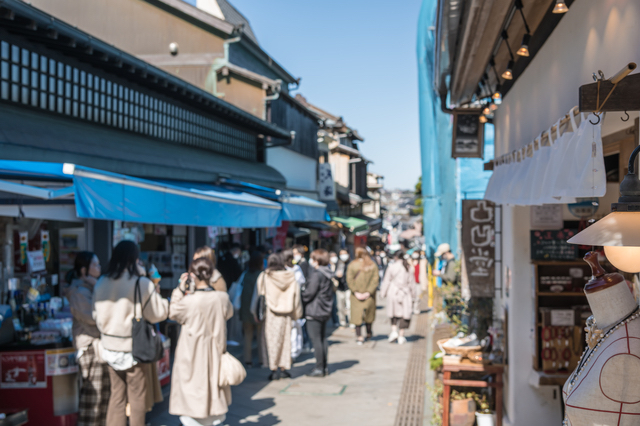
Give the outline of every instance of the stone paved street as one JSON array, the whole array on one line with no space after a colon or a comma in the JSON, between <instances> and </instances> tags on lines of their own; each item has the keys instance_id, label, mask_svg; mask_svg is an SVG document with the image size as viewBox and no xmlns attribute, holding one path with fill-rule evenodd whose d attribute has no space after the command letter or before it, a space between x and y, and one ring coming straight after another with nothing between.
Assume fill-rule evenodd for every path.
<instances>
[{"instance_id":1,"label":"stone paved street","mask_svg":"<svg viewBox=\"0 0 640 426\"><path fill-rule=\"evenodd\" d=\"M412 345L424 345L426 340L409 335L407 344L403 346L386 342L391 324L379 305L377 319L374 325L374 339L360 347L356 344L353 329L335 329L331 335L329 357L331 375L323 379L313 379L304 376L312 367L314 360L312 354L301 356L292 369L292 379L268 382L269 370L251 368L243 385L233 388L233 400L227 419L228 426L245 425L293 425L304 426L347 425L390 426L394 424L408 358ZM180 424L178 418L167 414L168 400L157 405L147 421L153 426L175 426ZM411 330L416 327L415 315ZM164 390L168 395L168 386Z\"/></svg>"}]
</instances>

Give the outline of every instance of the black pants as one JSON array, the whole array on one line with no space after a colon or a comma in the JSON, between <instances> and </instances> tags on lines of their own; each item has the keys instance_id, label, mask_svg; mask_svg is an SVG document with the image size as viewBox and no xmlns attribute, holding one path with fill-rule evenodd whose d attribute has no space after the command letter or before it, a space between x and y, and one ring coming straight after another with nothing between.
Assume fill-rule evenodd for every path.
<instances>
[{"instance_id":1,"label":"black pants","mask_svg":"<svg viewBox=\"0 0 640 426\"><path fill-rule=\"evenodd\" d=\"M307 319L306 324L308 333L313 347L316 360L316 368L324 371L327 367L328 342L326 332L326 325L327 321L322 321Z\"/></svg>"}]
</instances>

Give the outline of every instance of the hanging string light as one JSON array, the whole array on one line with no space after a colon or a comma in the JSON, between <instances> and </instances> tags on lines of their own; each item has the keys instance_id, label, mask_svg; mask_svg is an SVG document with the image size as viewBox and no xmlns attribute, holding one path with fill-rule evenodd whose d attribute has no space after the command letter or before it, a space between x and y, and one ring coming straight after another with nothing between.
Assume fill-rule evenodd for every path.
<instances>
[{"instance_id":1,"label":"hanging string light","mask_svg":"<svg viewBox=\"0 0 640 426\"><path fill-rule=\"evenodd\" d=\"M516 0L515 6L519 11L523 21L525 27L526 33L524 34L521 46L516 53L520 56L526 57L530 56L529 46L531 35L530 29L524 15L523 11L523 7L522 0Z\"/></svg>"},{"instance_id":2,"label":"hanging string light","mask_svg":"<svg viewBox=\"0 0 640 426\"><path fill-rule=\"evenodd\" d=\"M479 120L480 123L484 124L488 122L488 120L486 116L484 115L480 115Z\"/></svg>"},{"instance_id":3,"label":"hanging string light","mask_svg":"<svg viewBox=\"0 0 640 426\"><path fill-rule=\"evenodd\" d=\"M562 14L568 12L569 8L568 7L563 0L556 0L556 3L552 12L552 13L557 14Z\"/></svg>"},{"instance_id":4,"label":"hanging string light","mask_svg":"<svg viewBox=\"0 0 640 426\"><path fill-rule=\"evenodd\" d=\"M506 30L505 29L502 33L502 37L508 49L509 54L511 59L508 63L507 68L502 74L502 78L506 80L512 80L513 78L513 72L512 70L514 66L514 56L509 44L508 39L508 34Z\"/></svg>"}]
</instances>

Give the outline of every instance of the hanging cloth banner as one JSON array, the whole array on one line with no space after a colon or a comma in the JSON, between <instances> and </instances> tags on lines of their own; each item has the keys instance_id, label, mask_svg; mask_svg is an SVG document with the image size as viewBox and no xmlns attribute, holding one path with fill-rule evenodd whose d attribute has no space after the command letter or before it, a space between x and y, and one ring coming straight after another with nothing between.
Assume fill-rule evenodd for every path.
<instances>
[{"instance_id":1,"label":"hanging cloth banner","mask_svg":"<svg viewBox=\"0 0 640 426\"><path fill-rule=\"evenodd\" d=\"M518 205L570 204L576 202L576 198L591 198L602 197L606 191L606 173L604 165L603 147L601 135L601 124L592 124L584 113L580 115L580 125L576 123L575 117L579 112L575 106L564 119L560 120L546 132L542 134L529 146L496 159L494 172L487 187L484 198L497 204ZM564 121L568 128L562 134L560 129ZM549 140L548 147L542 144L543 139Z\"/></svg>"},{"instance_id":2,"label":"hanging cloth banner","mask_svg":"<svg viewBox=\"0 0 640 426\"><path fill-rule=\"evenodd\" d=\"M45 261L49 261L51 253L50 246L49 231L47 230L42 230L41 233L41 247L44 257Z\"/></svg>"},{"instance_id":3,"label":"hanging cloth banner","mask_svg":"<svg viewBox=\"0 0 640 426\"><path fill-rule=\"evenodd\" d=\"M27 260L28 242L28 232L24 231L26 232L20 232L19 235L20 260L20 265L25 265Z\"/></svg>"}]
</instances>

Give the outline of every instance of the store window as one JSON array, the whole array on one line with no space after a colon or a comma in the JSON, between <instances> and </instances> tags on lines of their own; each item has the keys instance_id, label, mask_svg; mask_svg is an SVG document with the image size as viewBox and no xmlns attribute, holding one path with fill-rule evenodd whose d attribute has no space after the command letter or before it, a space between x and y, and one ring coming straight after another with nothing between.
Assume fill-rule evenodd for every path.
<instances>
[{"instance_id":1,"label":"store window","mask_svg":"<svg viewBox=\"0 0 640 426\"><path fill-rule=\"evenodd\" d=\"M108 126L143 134L147 136L198 147L230 156L254 161L258 159L257 144L254 136L213 119L170 104L158 98L145 94L79 68L11 44L5 41L0 41L0 99Z\"/></svg>"}]
</instances>

